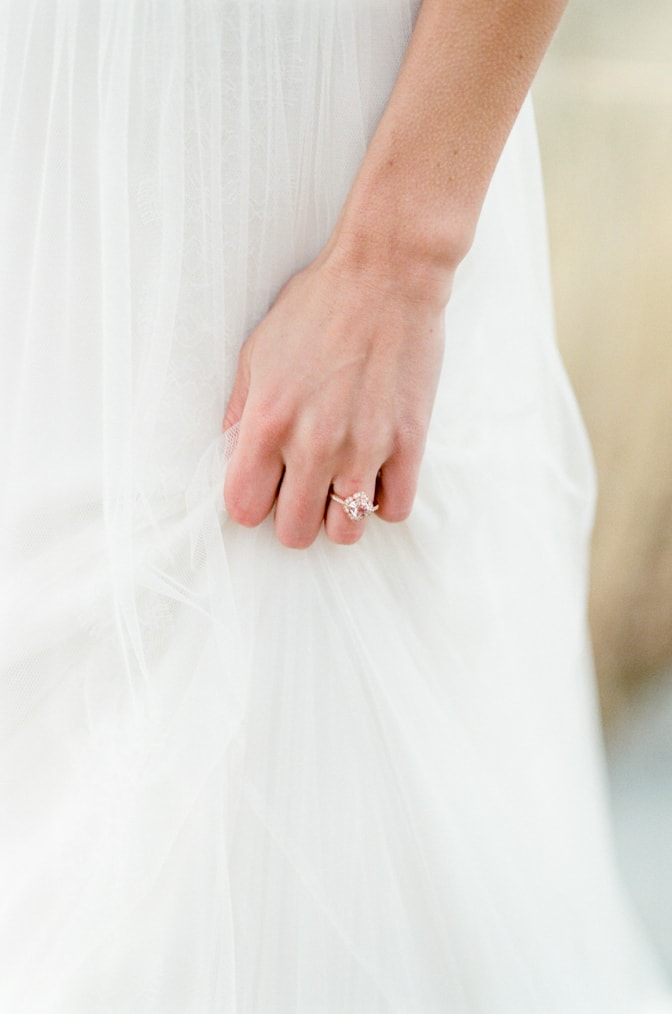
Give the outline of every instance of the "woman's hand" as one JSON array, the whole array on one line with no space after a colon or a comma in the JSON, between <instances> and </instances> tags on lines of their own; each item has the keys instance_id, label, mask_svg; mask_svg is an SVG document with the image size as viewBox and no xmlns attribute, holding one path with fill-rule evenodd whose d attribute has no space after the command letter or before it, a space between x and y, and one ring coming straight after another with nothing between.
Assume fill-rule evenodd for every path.
<instances>
[{"instance_id":1,"label":"woman's hand","mask_svg":"<svg viewBox=\"0 0 672 1014\"><path fill-rule=\"evenodd\" d=\"M284 287L274 306L243 347L233 394L226 413L225 427L241 420L238 444L227 471L225 497L230 516L244 525L260 524L277 500L275 522L279 539L288 546L307 546L315 539L326 511L326 532L335 542L352 543L362 536L363 524L348 519L340 506L327 498L331 487L341 498L361 490L380 503L379 517L388 521L404 519L411 509L440 369L444 312L455 269L471 245L483 200L506 139L567 0L423 0L400 73L326 251Z\"/></svg>"},{"instance_id":2,"label":"woman's hand","mask_svg":"<svg viewBox=\"0 0 672 1014\"><path fill-rule=\"evenodd\" d=\"M252 333L241 350L237 376L224 421L224 429L240 421L239 439L226 474L225 499L230 517L246 526L261 524L275 504L275 528L280 542L297 549L311 545L325 520L327 535L337 543L352 544L361 537L368 522L350 520L341 506L328 498L332 488L342 499L360 490L379 503L377 517L387 522L405 520L411 509L442 361L444 299L414 290L392 274L350 264L331 247L284 286L271 310Z\"/></svg>"}]
</instances>

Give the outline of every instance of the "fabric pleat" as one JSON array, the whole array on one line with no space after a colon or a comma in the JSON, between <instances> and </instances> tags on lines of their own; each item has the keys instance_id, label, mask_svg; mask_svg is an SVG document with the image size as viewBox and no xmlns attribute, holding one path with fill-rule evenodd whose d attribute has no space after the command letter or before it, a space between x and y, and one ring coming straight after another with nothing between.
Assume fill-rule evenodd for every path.
<instances>
[{"instance_id":1,"label":"fabric pleat","mask_svg":"<svg viewBox=\"0 0 672 1014\"><path fill-rule=\"evenodd\" d=\"M415 510L400 526L370 520L364 540L347 550L320 537L308 551L288 551L275 538L271 517L254 531L236 526L226 515L221 491L237 434L220 428L241 345L282 287L326 243L395 79L417 12L418 0L0 0L0 443L3 627L0 660L0 1010L26 1014L671 1014L672 1004L620 886L612 855L585 608L589 540L596 491L590 450L553 336L542 196L531 107L524 106L493 180L473 247L460 269L446 317L446 354Z\"/></svg>"}]
</instances>

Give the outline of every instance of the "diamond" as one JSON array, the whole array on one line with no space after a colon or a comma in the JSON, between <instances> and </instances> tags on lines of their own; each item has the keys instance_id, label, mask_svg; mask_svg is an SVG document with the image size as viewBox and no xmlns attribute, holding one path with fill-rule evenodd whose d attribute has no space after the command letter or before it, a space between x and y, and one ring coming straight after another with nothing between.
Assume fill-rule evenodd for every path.
<instances>
[{"instance_id":1,"label":"diamond","mask_svg":"<svg viewBox=\"0 0 672 1014\"><path fill-rule=\"evenodd\" d=\"M377 505L373 505L367 495L363 492L358 492L346 498L343 504L344 509L349 518L354 521L359 521L364 519L377 510Z\"/></svg>"}]
</instances>

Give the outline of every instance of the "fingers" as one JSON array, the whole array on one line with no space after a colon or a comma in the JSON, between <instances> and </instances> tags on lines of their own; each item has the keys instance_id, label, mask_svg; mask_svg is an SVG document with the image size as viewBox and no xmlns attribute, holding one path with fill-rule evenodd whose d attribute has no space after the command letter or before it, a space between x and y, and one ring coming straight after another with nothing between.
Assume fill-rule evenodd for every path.
<instances>
[{"instance_id":1,"label":"fingers","mask_svg":"<svg viewBox=\"0 0 672 1014\"><path fill-rule=\"evenodd\" d=\"M356 492L364 492L369 501L377 507L374 523L381 521L396 523L406 520L411 513L416 493L422 451L416 448L407 447L401 449L386 460L375 476L370 469L364 478L362 473L351 472L334 477L332 489L343 501ZM330 498L325 519L326 533L332 541L342 544L353 544L361 539L370 521L366 517L356 520L349 516L343 505Z\"/></svg>"},{"instance_id":2,"label":"fingers","mask_svg":"<svg viewBox=\"0 0 672 1014\"><path fill-rule=\"evenodd\" d=\"M327 493L329 486L329 474L320 469L310 470L303 466L289 464L286 468L278 494L274 519L275 529L278 540L287 547L299 549L306 548L312 544L317 536L323 523Z\"/></svg>"},{"instance_id":3,"label":"fingers","mask_svg":"<svg viewBox=\"0 0 672 1014\"><path fill-rule=\"evenodd\" d=\"M342 545L353 545L363 537L368 523L367 501L377 505L377 519L392 522L403 521L410 515L415 495L424 440L398 439L391 444L378 444L377 459L361 457L355 454L356 443L342 436L334 448L332 426L329 440L309 430L309 439L298 440L299 432L276 407L272 412L250 399L249 371L243 349L235 382L224 418L224 430L239 423L237 446L228 465L224 489L225 504L230 517L239 524L250 527L260 524L275 507L274 523L278 540L289 548L305 548L313 544L323 522L329 540ZM364 494L363 508L349 512L329 495L332 490L342 501L355 494Z\"/></svg>"},{"instance_id":4,"label":"fingers","mask_svg":"<svg viewBox=\"0 0 672 1014\"><path fill-rule=\"evenodd\" d=\"M226 408L223 423L223 432L239 423L239 430L234 450L227 468L224 489L225 506L230 517L242 526L253 527L261 523L272 510L282 478L284 466L272 420L268 419L265 426L260 424L263 414L249 411L248 399L250 387L249 356L249 346L246 342L241 350L233 389Z\"/></svg>"},{"instance_id":5,"label":"fingers","mask_svg":"<svg viewBox=\"0 0 672 1014\"><path fill-rule=\"evenodd\" d=\"M272 510L282 478L284 466L279 450L272 442L259 439L258 431L246 424L248 420L243 416L236 447L227 467L224 489L225 506L230 517L236 522L247 527L253 527L260 524Z\"/></svg>"},{"instance_id":6,"label":"fingers","mask_svg":"<svg viewBox=\"0 0 672 1014\"><path fill-rule=\"evenodd\" d=\"M376 473L375 466L345 469L333 477L323 468L309 465L306 457L285 465L279 451L270 443L267 450L242 428L238 444L228 467L224 491L227 510L234 521L246 526L256 526L266 518L275 505L274 523L277 537L282 544L291 548L308 548L314 541L324 520L326 534L330 540L341 545L354 545L364 536L368 524L383 521L395 523L406 520L411 512L416 492L420 460L400 452L389 458ZM366 501L348 513L342 504L331 498L331 491L343 500L357 493L364 493L369 502L377 506L375 517L366 511Z\"/></svg>"},{"instance_id":7,"label":"fingers","mask_svg":"<svg viewBox=\"0 0 672 1014\"><path fill-rule=\"evenodd\" d=\"M380 470L377 488L377 498L379 506L377 517L386 522L397 523L406 520L410 515L416 495L421 456L400 452L388 459Z\"/></svg>"}]
</instances>

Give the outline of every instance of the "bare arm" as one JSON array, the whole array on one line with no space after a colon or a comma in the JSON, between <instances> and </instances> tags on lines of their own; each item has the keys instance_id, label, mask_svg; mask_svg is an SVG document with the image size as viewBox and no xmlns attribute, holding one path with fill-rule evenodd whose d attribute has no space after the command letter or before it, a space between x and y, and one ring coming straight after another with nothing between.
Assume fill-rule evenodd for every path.
<instances>
[{"instance_id":1,"label":"bare arm","mask_svg":"<svg viewBox=\"0 0 672 1014\"><path fill-rule=\"evenodd\" d=\"M330 241L316 260L292 279L243 347L234 389L225 417L225 426L241 421L239 443L226 475L225 500L232 519L249 526L262 522L276 502L276 534L286 546L305 547L313 541L326 514L326 533L337 542L350 543L360 538L364 527L347 519L338 504L326 501L331 487L343 496L360 489L379 499L381 519L395 521L409 516L440 371L443 343L443 314L457 266L470 247L487 188L509 132L565 6L565 0L424 0L397 82Z\"/></svg>"},{"instance_id":2,"label":"bare arm","mask_svg":"<svg viewBox=\"0 0 672 1014\"><path fill-rule=\"evenodd\" d=\"M409 273L410 268L433 284L441 273L450 276L470 245L487 188L508 135L568 0L424 0L399 77L345 207L337 237L340 250L353 262ZM384 252L391 254L393 264L385 264Z\"/></svg>"}]
</instances>

